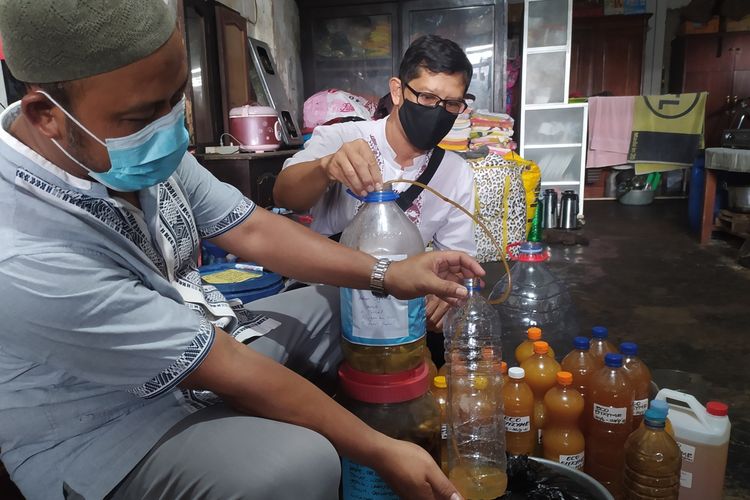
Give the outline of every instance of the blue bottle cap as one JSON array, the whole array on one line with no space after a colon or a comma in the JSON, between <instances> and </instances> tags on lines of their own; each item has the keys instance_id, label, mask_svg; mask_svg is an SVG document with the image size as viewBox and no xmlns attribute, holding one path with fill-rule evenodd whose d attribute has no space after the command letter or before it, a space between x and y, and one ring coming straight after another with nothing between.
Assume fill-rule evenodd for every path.
<instances>
[{"instance_id":1,"label":"blue bottle cap","mask_svg":"<svg viewBox=\"0 0 750 500\"><path fill-rule=\"evenodd\" d=\"M645 413L644 418L647 424L653 427L664 427L665 425L666 415L659 410L654 408L649 408Z\"/></svg>"},{"instance_id":2,"label":"blue bottle cap","mask_svg":"<svg viewBox=\"0 0 750 500\"><path fill-rule=\"evenodd\" d=\"M620 344L620 350L621 354L628 356L633 356L637 355L638 349L637 344L630 342L624 342Z\"/></svg>"},{"instance_id":3,"label":"blue bottle cap","mask_svg":"<svg viewBox=\"0 0 750 500\"><path fill-rule=\"evenodd\" d=\"M652 400L650 403L650 409L658 411L662 413L665 418L667 417L669 409L669 404L664 400Z\"/></svg>"},{"instance_id":4,"label":"blue bottle cap","mask_svg":"<svg viewBox=\"0 0 750 500\"><path fill-rule=\"evenodd\" d=\"M580 336L578 336L574 338L574 348L580 350L589 350L590 348L590 340L586 337Z\"/></svg>"},{"instance_id":5,"label":"blue bottle cap","mask_svg":"<svg viewBox=\"0 0 750 500\"><path fill-rule=\"evenodd\" d=\"M541 253L544 249L543 244L536 242L525 242L520 245L519 252L527 254L537 254Z\"/></svg>"},{"instance_id":6,"label":"blue bottle cap","mask_svg":"<svg viewBox=\"0 0 750 500\"><path fill-rule=\"evenodd\" d=\"M592 329L592 336L593 338L602 339L606 339L608 335L608 330L606 327L602 326L594 326Z\"/></svg>"},{"instance_id":7,"label":"blue bottle cap","mask_svg":"<svg viewBox=\"0 0 750 500\"><path fill-rule=\"evenodd\" d=\"M618 368L622 367L623 361L623 356L620 354L610 353L605 354L605 365L609 367Z\"/></svg>"},{"instance_id":8,"label":"blue bottle cap","mask_svg":"<svg viewBox=\"0 0 750 500\"><path fill-rule=\"evenodd\" d=\"M399 198L399 194L391 189L386 190L369 192L363 199L364 202L369 203L385 202L390 201L394 201Z\"/></svg>"}]
</instances>

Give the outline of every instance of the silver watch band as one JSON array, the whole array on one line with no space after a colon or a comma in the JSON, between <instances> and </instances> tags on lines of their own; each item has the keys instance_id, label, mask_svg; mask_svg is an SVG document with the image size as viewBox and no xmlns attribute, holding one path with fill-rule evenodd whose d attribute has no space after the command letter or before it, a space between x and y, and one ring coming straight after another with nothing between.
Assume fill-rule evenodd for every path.
<instances>
[{"instance_id":1,"label":"silver watch band","mask_svg":"<svg viewBox=\"0 0 750 500\"><path fill-rule=\"evenodd\" d=\"M373 268L370 279L370 289L374 296L384 298L388 296L388 293L385 288L384 281L386 272L392 261L386 258L379 258Z\"/></svg>"}]
</instances>

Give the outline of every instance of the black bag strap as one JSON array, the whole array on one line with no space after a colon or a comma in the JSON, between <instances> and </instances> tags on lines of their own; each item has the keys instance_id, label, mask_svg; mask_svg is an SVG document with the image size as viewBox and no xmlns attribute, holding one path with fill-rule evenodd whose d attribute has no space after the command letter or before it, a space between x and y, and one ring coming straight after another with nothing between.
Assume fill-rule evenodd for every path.
<instances>
[{"instance_id":1,"label":"black bag strap","mask_svg":"<svg viewBox=\"0 0 750 500\"><path fill-rule=\"evenodd\" d=\"M432 151L429 161L424 171L415 180L427 186L436 172L445 154L446 151L436 146ZM396 202L399 207L403 211L408 210L419 195L423 191L423 187L412 184L407 190L400 194ZM329 236L329 239L339 242L342 232Z\"/></svg>"}]
</instances>

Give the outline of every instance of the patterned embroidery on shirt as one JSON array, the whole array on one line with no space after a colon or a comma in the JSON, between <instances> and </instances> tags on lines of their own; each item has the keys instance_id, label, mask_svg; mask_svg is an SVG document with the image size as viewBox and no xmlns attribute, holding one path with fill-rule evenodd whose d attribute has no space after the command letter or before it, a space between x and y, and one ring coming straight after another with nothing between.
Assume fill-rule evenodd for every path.
<instances>
[{"instance_id":1,"label":"patterned embroidery on shirt","mask_svg":"<svg viewBox=\"0 0 750 500\"><path fill-rule=\"evenodd\" d=\"M179 195L176 188L171 181L161 183L158 187L158 211L161 222L159 229L162 236L172 247L175 259L174 265L175 269L182 269L193 266L196 250L198 246L198 234L192 212L184 197Z\"/></svg>"},{"instance_id":2,"label":"patterned embroidery on shirt","mask_svg":"<svg viewBox=\"0 0 750 500\"><path fill-rule=\"evenodd\" d=\"M163 258L154 247L149 236L142 231L132 213L121 209L108 200L92 197L70 190L64 189L49 183L26 170L20 169L16 173L17 180L26 183L33 189L51 196L58 200L68 203L88 213L110 228L126 238L138 247L159 270L162 274L166 276L166 265Z\"/></svg>"},{"instance_id":3,"label":"patterned embroidery on shirt","mask_svg":"<svg viewBox=\"0 0 750 500\"><path fill-rule=\"evenodd\" d=\"M199 234L202 239L208 239L216 237L238 225L253 213L255 205L251 200L243 199L240 204L225 217L221 220L209 226L199 228Z\"/></svg>"},{"instance_id":4,"label":"patterned embroidery on shirt","mask_svg":"<svg viewBox=\"0 0 750 500\"><path fill-rule=\"evenodd\" d=\"M199 365L208 353L215 337L213 326L204 318L201 318L201 325L199 331L188 348L179 356L172 365L144 384L130 389L129 392L141 398L148 399L156 397L175 388L193 369Z\"/></svg>"}]
</instances>

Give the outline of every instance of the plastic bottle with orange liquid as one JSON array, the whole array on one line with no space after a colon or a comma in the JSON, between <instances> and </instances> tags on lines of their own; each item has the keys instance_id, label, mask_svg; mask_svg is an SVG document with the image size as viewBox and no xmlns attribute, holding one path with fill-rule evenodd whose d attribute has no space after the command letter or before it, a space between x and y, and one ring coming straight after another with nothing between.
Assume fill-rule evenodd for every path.
<instances>
[{"instance_id":1,"label":"plastic bottle with orange liquid","mask_svg":"<svg viewBox=\"0 0 750 500\"><path fill-rule=\"evenodd\" d=\"M447 450L448 444L448 415L447 411L448 395L447 382L445 376L434 376L431 391L433 396L438 406L440 414L440 460L441 468L446 475L448 472L448 454Z\"/></svg>"},{"instance_id":2,"label":"plastic bottle with orange liquid","mask_svg":"<svg viewBox=\"0 0 750 500\"><path fill-rule=\"evenodd\" d=\"M556 385L556 375L560 370L560 366L555 359L548 355L549 348L547 343L542 341L538 341L534 343L534 354L523 362L521 366L524 369L526 381L534 394L534 415L531 423L537 432L537 454L541 454L542 430L545 425L545 413L543 401L547 391Z\"/></svg>"},{"instance_id":3,"label":"plastic bottle with orange liquid","mask_svg":"<svg viewBox=\"0 0 750 500\"><path fill-rule=\"evenodd\" d=\"M546 417L543 442L544 458L555 461L578 470L582 470L584 463L585 442L584 437L579 427L579 421L584 409L584 400L580 393L572 386L573 378L571 372L561 371L556 374L557 386L550 389L544 397L544 402Z\"/></svg>"},{"instance_id":4,"label":"plastic bottle with orange liquid","mask_svg":"<svg viewBox=\"0 0 750 500\"><path fill-rule=\"evenodd\" d=\"M598 367L604 366L604 358L607 353L617 353L617 348L608 339L608 329L603 326L594 326L592 329L592 337L590 343L590 352Z\"/></svg>"},{"instance_id":5,"label":"plastic bottle with orange liquid","mask_svg":"<svg viewBox=\"0 0 750 500\"><path fill-rule=\"evenodd\" d=\"M508 370L509 381L502 388L504 408L506 436L506 451L513 455L529 455L534 452L537 441L536 433L532 423L534 407L534 394L526 382L524 369L519 367L513 367Z\"/></svg>"},{"instance_id":6,"label":"plastic bottle with orange liquid","mask_svg":"<svg viewBox=\"0 0 750 500\"><path fill-rule=\"evenodd\" d=\"M623 356L623 369L630 379L635 392L634 396L633 417L633 431L641 425L645 413L648 408L648 404L651 382L651 375L650 371L643 361L637 357L638 349L637 344L630 342L624 342L620 344L620 351Z\"/></svg>"},{"instance_id":7,"label":"plastic bottle with orange liquid","mask_svg":"<svg viewBox=\"0 0 750 500\"><path fill-rule=\"evenodd\" d=\"M624 443L632 431L632 410L634 398L634 391L627 376L622 369L623 358L621 354L607 353L605 357L605 366L596 371L591 381L591 386L585 407L588 417L585 458L585 471L606 487L615 498L619 498L622 490L622 474L625 458Z\"/></svg>"},{"instance_id":8,"label":"plastic bottle with orange liquid","mask_svg":"<svg viewBox=\"0 0 750 500\"><path fill-rule=\"evenodd\" d=\"M515 356L520 366L523 362L534 354L534 342L543 341L541 328L537 327L530 327L527 331L527 339L520 344L518 346L515 351ZM555 356L554 351L548 346L548 353L553 359Z\"/></svg>"},{"instance_id":9,"label":"plastic bottle with orange liquid","mask_svg":"<svg viewBox=\"0 0 750 500\"><path fill-rule=\"evenodd\" d=\"M587 394L593 372L599 367L590 352L590 339L580 336L574 338L574 349L564 357L561 363L562 370L572 373L573 381L572 385L585 399Z\"/></svg>"}]
</instances>

